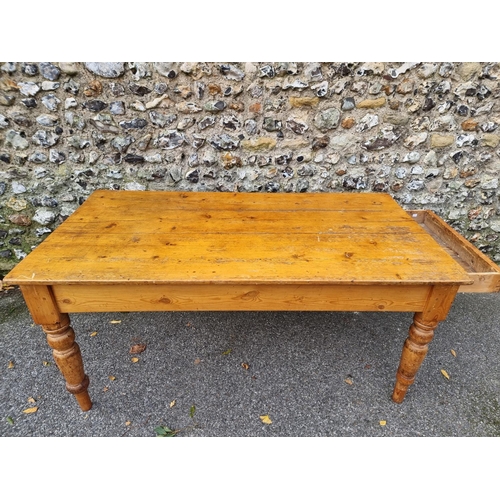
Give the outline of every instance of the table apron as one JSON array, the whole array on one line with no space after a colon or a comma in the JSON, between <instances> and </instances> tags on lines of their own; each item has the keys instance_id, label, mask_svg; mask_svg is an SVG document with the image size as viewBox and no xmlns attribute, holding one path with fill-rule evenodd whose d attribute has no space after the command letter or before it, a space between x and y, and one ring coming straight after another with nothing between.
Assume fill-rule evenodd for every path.
<instances>
[{"instance_id":1,"label":"table apron","mask_svg":"<svg viewBox=\"0 0 500 500\"><path fill-rule=\"evenodd\" d=\"M339 285L317 284L247 284L102 284L58 284L50 286L60 313L85 312L184 311L383 311L418 312L423 310L433 285Z\"/></svg>"}]
</instances>

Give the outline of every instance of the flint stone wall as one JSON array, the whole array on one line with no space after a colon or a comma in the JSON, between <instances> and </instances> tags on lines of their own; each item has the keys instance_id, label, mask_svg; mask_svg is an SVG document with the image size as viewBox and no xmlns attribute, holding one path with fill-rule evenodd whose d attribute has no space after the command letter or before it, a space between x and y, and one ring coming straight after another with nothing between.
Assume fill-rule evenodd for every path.
<instances>
[{"instance_id":1,"label":"flint stone wall","mask_svg":"<svg viewBox=\"0 0 500 500\"><path fill-rule=\"evenodd\" d=\"M500 139L499 125L500 63L379 63L274 63L154 63L0 62L0 273L8 271L84 201L95 189L279 192L387 192L406 209L432 209L484 252L500 263L500 207L499 203Z\"/></svg>"}]
</instances>

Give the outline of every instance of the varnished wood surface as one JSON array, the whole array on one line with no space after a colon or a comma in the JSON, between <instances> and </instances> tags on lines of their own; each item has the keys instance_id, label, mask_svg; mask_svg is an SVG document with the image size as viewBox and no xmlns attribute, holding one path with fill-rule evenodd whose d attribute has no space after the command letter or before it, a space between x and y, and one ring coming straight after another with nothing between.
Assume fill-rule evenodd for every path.
<instances>
[{"instance_id":1,"label":"varnished wood surface","mask_svg":"<svg viewBox=\"0 0 500 500\"><path fill-rule=\"evenodd\" d=\"M193 284L271 284L404 284L471 283L470 279L459 264L387 194L334 194L330 193L296 194L95 191L85 203L9 273L4 281L15 284Z\"/></svg>"},{"instance_id":2,"label":"varnished wood surface","mask_svg":"<svg viewBox=\"0 0 500 500\"><path fill-rule=\"evenodd\" d=\"M51 287L60 312L87 312L176 311L303 311L401 311L412 312L422 310L429 294L430 287L425 285L411 285L392 287L381 285L280 285L276 284L256 285L192 284L148 285L117 284L92 286L86 285L56 285Z\"/></svg>"}]
</instances>

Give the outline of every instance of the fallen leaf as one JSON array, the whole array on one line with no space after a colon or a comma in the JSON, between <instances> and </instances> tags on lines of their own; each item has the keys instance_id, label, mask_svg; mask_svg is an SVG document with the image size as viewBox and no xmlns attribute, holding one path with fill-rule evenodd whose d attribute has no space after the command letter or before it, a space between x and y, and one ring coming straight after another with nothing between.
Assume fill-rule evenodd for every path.
<instances>
[{"instance_id":1,"label":"fallen leaf","mask_svg":"<svg viewBox=\"0 0 500 500\"><path fill-rule=\"evenodd\" d=\"M36 402L34 398L30 397L26 400L30 403L34 403Z\"/></svg>"},{"instance_id":2,"label":"fallen leaf","mask_svg":"<svg viewBox=\"0 0 500 500\"><path fill-rule=\"evenodd\" d=\"M194 362L195 365L199 364L201 361L201 359L200 358L196 358Z\"/></svg>"},{"instance_id":3,"label":"fallen leaf","mask_svg":"<svg viewBox=\"0 0 500 500\"><path fill-rule=\"evenodd\" d=\"M43 366L50 366L51 364L51 362L47 361L43 361Z\"/></svg>"},{"instance_id":4,"label":"fallen leaf","mask_svg":"<svg viewBox=\"0 0 500 500\"><path fill-rule=\"evenodd\" d=\"M242 364L241 362L242 369L243 367L246 371L247 370L249 369L249 365L247 363L243 362Z\"/></svg>"},{"instance_id":5,"label":"fallen leaf","mask_svg":"<svg viewBox=\"0 0 500 500\"><path fill-rule=\"evenodd\" d=\"M171 429L166 426L159 426L154 429L154 430L158 438L159 437L173 437L176 435L177 431Z\"/></svg>"},{"instance_id":6,"label":"fallen leaf","mask_svg":"<svg viewBox=\"0 0 500 500\"><path fill-rule=\"evenodd\" d=\"M448 380L450 379L450 378L447 372L443 369L440 370L443 376Z\"/></svg>"},{"instance_id":7,"label":"fallen leaf","mask_svg":"<svg viewBox=\"0 0 500 500\"><path fill-rule=\"evenodd\" d=\"M111 375L110 374L109 379L112 381L116 380L116 377Z\"/></svg>"},{"instance_id":8,"label":"fallen leaf","mask_svg":"<svg viewBox=\"0 0 500 500\"><path fill-rule=\"evenodd\" d=\"M130 426L131 425L131 421L126 421L125 424L126 426Z\"/></svg>"},{"instance_id":9,"label":"fallen leaf","mask_svg":"<svg viewBox=\"0 0 500 500\"><path fill-rule=\"evenodd\" d=\"M32 408L28 408L22 411L24 412L22 413L29 414L37 412L38 408L39 407L30 407Z\"/></svg>"},{"instance_id":10,"label":"fallen leaf","mask_svg":"<svg viewBox=\"0 0 500 500\"><path fill-rule=\"evenodd\" d=\"M379 422L381 426L385 426L387 422L384 420L380 420L380 422Z\"/></svg>"},{"instance_id":11,"label":"fallen leaf","mask_svg":"<svg viewBox=\"0 0 500 500\"><path fill-rule=\"evenodd\" d=\"M140 359L136 357L132 357L134 358L131 358L132 363L137 363L139 360Z\"/></svg>"},{"instance_id":12,"label":"fallen leaf","mask_svg":"<svg viewBox=\"0 0 500 500\"><path fill-rule=\"evenodd\" d=\"M109 389L110 388L106 386L103 388L103 392L107 392Z\"/></svg>"},{"instance_id":13,"label":"fallen leaf","mask_svg":"<svg viewBox=\"0 0 500 500\"><path fill-rule=\"evenodd\" d=\"M14 364L13 361L9 361L8 365L8 369L10 369L14 368Z\"/></svg>"},{"instance_id":14,"label":"fallen leaf","mask_svg":"<svg viewBox=\"0 0 500 500\"><path fill-rule=\"evenodd\" d=\"M121 322L121 320L112 320L111 319L110 324L120 324Z\"/></svg>"},{"instance_id":15,"label":"fallen leaf","mask_svg":"<svg viewBox=\"0 0 500 500\"><path fill-rule=\"evenodd\" d=\"M190 417L193 418L196 411L196 407L193 405L192 407L191 405L190 412Z\"/></svg>"},{"instance_id":16,"label":"fallen leaf","mask_svg":"<svg viewBox=\"0 0 500 500\"><path fill-rule=\"evenodd\" d=\"M346 380L345 378L345 382L350 385L351 385L353 384L353 380L351 378L347 378Z\"/></svg>"},{"instance_id":17,"label":"fallen leaf","mask_svg":"<svg viewBox=\"0 0 500 500\"><path fill-rule=\"evenodd\" d=\"M231 353L232 349L229 349L225 351L221 354L223 355L227 355Z\"/></svg>"},{"instance_id":18,"label":"fallen leaf","mask_svg":"<svg viewBox=\"0 0 500 500\"><path fill-rule=\"evenodd\" d=\"M456 353L452 348L451 351L450 351L453 356L456 357Z\"/></svg>"},{"instance_id":19,"label":"fallen leaf","mask_svg":"<svg viewBox=\"0 0 500 500\"><path fill-rule=\"evenodd\" d=\"M91 335L89 336L93 337L97 335L97 331L95 331L89 334Z\"/></svg>"},{"instance_id":20,"label":"fallen leaf","mask_svg":"<svg viewBox=\"0 0 500 500\"><path fill-rule=\"evenodd\" d=\"M142 352L146 349L146 345L144 344L134 344L130 349L130 353L133 354L137 354Z\"/></svg>"},{"instance_id":21,"label":"fallen leaf","mask_svg":"<svg viewBox=\"0 0 500 500\"><path fill-rule=\"evenodd\" d=\"M10 425L13 425L14 424L14 420L10 417L7 417L6 420Z\"/></svg>"},{"instance_id":22,"label":"fallen leaf","mask_svg":"<svg viewBox=\"0 0 500 500\"><path fill-rule=\"evenodd\" d=\"M176 404L176 400L172 400L174 401L171 401L169 407L170 405L170 408L174 407Z\"/></svg>"},{"instance_id":23,"label":"fallen leaf","mask_svg":"<svg viewBox=\"0 0 500 500\"><path fill-rule=\"evenodd\" d=\"M272 420L270 419L269 415L263 415L259 417L263 423L268 425L272 424Z\"/></svg>"}]
</instances>

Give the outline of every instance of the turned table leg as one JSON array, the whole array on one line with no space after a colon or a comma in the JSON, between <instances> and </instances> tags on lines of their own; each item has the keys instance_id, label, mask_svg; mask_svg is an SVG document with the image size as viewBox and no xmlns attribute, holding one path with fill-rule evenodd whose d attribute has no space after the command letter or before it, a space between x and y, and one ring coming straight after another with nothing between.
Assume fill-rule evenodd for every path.
<instances>
[{"instance_id":1,"label":"turned table leg","mask_svg":"<svg viewBox=\"0 0 500 500\"><path fill-rule=\"evenodd\" d=\"M393 401L401 404L409 387L414 381L417 373L428 351L428 346L434 335L434 330L439 322L445 319L452 304L456 294L458 287L454 286L436 286L432 288L423 312L419 312L414 315L413 322L409 330L409 334L404 344L402 354L396 376L396 382L392 396Z\"/></svg>"},{"instance_id":2,"label":"turned table leg","mask_svg":"<svg viewBox=\"0 0 500 500\"><path fill-rule=\"evenodd\" d=\"M434 330L437 325L438 321L433 321L426 323L422 318L422 313L416 313L414 317L413 324L410 326L409 335L405 342L400 362L396 376L396 384L393 392L392 399L398 403L402 402L410 385L414 382L415 376L427 353L429 343L432 339L434 334Z\"/></svg>"},{"instance_id":3,"label":"turned table leg","mask_svg":"<svg viewBox=\"0 0 500 500\"><path fill-rule=\"evenodd\" d=\"M69 318L67 314L62 314L60 323L53 325L41 325L47 336L48 345L53 348L53 357L59 369L65 378L67 390L74 395L81 409L85 411L91 409L92 405L87 389L89 385L89 378L84 372L83 362L79 346L74 340L75 336L73 329L71 328Z\"/></svg>"},{"instance_id":4,"label":"turned table leg","mask_svg":"<svg viewBox=\"0 0 500 500\"><path fill-rule=\"evenodd\" d=\"M75 335L70 323L68 314L60 313L51 290L49 286L22 286L21 289L26 302L35 323L40 324L47 337L48 344L53 350L54 360L65 379L67 390L75 396L80 407L84 411L91 410L92 404L88 392L89 379L85 373L80 349L75 340Z\"/></svg>"}]
</instances>

